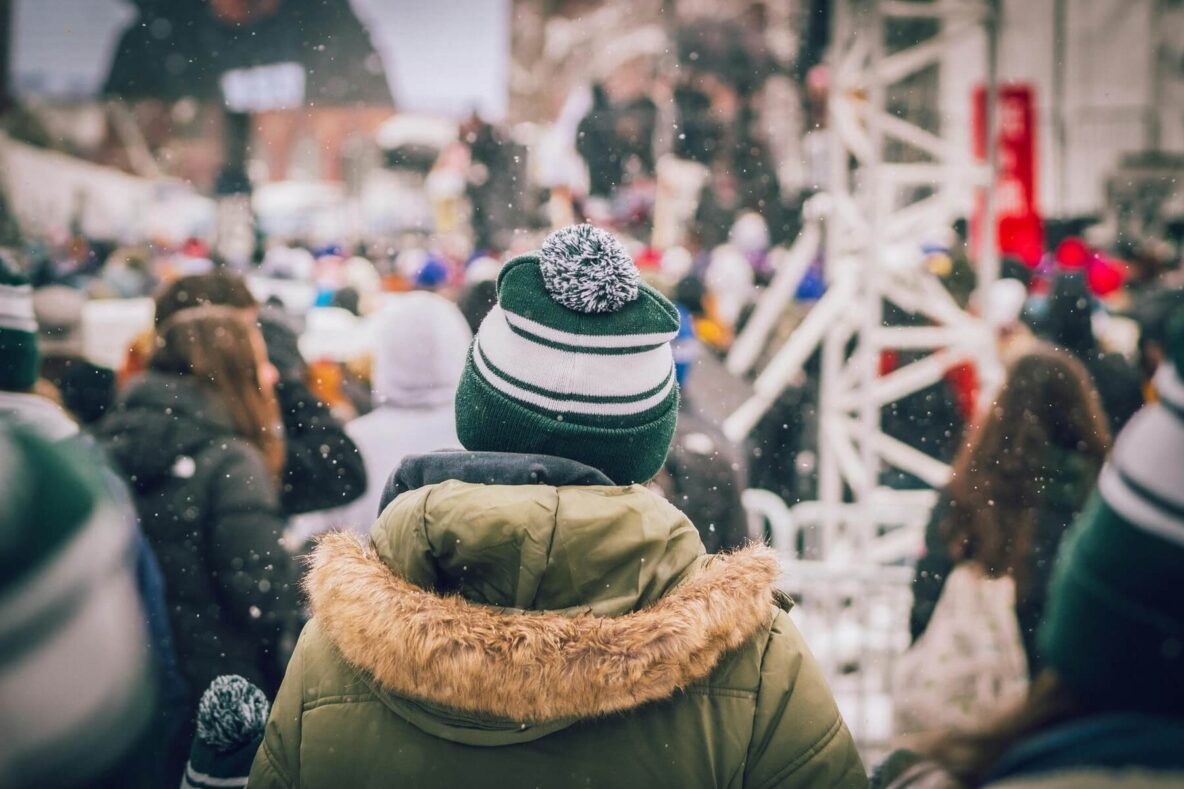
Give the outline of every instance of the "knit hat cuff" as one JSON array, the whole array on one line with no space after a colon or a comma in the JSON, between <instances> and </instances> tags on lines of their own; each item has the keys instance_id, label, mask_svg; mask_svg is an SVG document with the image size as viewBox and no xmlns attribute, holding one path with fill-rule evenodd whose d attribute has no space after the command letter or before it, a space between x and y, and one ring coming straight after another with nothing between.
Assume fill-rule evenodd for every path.
<instances>
[{"instance_id":1,"label":"knit hat cuff","mask_svg":"<svg viewBox=\"0 0 1184 789\"><path fill-rule=\"evenodd\" d=\"M1173 591L1178 553L1164 549L1163 541L1151 533L1132 527L1099 496L1094 496L1078 524L1064 541L1053 581L1049 604L1039 636L1044 659L1087 701L1149 711L1184 710L1184 686L1167 679L1184 671L1184 635L1177 607L1162 598ZM1170 691L1167 686L1179 686L1179 691Z\"/></svg>"},{"instance_id":2,"label":"knit hat cuff","mask_svg":"<svg viewBox=\"0 0 1184 789\"><path fill-rule=\"evenodd\" d=\"M649 422L628 427L601 427L562 421L533 411L503 395L483 380L471 362L463 373L456 397L456 426L461 445L471 451L502 451L559 456L580 462L600 470L618 485L646 482L653 478L661 468L673 437L677 419L678 387L672 388Z\"/></svg>"},{"instance_id":3,"label":"knit hat cuff","mask_svg":"<svg viewBox=\"0 0 1184 789\"><path fill-rule=\"evenodd\" d=\"M1184 493L1179 484L1181 465L1184 461L1184 418L1161 406L1153 406L1144 409L1133 417L1117 440L1111 457L1100 475L1098 489L1110 509L1136 529L1159 537L1177 550L1184 549Z\"/></svg>"}]
</instances>

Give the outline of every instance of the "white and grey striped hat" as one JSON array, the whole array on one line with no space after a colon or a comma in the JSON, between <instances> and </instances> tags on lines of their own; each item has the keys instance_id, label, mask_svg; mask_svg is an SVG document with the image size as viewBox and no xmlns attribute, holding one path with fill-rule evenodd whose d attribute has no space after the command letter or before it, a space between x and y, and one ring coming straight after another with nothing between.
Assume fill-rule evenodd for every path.
<instances>
[{"instance_id":1,"label":"white and grey striped hat","mask_svg":"<svg viewBox=\"0 0 1184 789\"><path fill-rule=\"evenodd\" d=\"M1113 510L1132 524L1184 548L1184 380L1175 364L1168 361L1161 365L1154 378L1159 403L1140 412L1119 436L1110 459L1099 477L1099 492Z\"/></svg>"},{"instance_id":2,"label":"white and grey striped hat","mask_svg":"<svg viewBox=\"0 0 1184 789\"><path fill-rule=\"evenodd\" d=\"M1179 317L1169 335L1169 357L1154 378L1159 400L1138 412L1118 436L1112 455L1100 475L1097 492L1061 547L1040 634L1042 657L1083 701L1098 708L1175 715L1184 715L1184 600L1179 587L1184 574L1184 377L1184 316Z\"/></svg>"}]
</instances>

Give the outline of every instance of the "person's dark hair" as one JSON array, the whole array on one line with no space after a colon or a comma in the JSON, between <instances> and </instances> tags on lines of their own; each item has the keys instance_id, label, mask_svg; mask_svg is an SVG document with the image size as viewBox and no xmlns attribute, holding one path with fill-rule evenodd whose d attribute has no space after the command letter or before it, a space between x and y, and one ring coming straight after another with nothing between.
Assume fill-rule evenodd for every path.
<instances>
[{"instance_id":1,"label":"person's dark hair","mask_svg":"<svg viewBox=\"0 0 1184 789\"><path fill-rule=\"evenodd\" d=\"M257 328L233 307L205 305L177 313L158 329L157 349L149 360L149 369L165 374L192 377L199 385L219 398L226 406L240 435L259 448L270 471L278 478L285 460L279 408L274 395L263 390L257 359L263 343Z\"/></svg>"},{"instance_id":2,"label":"person's dark hair","mask_svg":"<svg viewBox=\"0 0 1184 789\"><path fill-rule=\"evenodd\" d=\"M240 309L255 308L258 304L243 278L230 272L216 270L212 273L181 277L164 288L156 298L154 323L158 328L180 311L204 305L217 305Z\"/></svg>"},{"instance_id":3,"label":"person's dark hair","mask_svg":"<svg viewBox=\"0 0 1184 789\"><path fill-rule=\"evenodd\" d=\"M942 535L954 560L979 562L991 576L1012 576L1021 599L1027 594L1026 560L1032 548L1037 513L1048 490L1063 472L1057 454L1081 457L1099 470L1110 444L1109 426L1098 397L1082 364L1067 353L1042 344L1011 362L1003 385L984 417L973 428L954 460L948 489L950 512L942 524Z\"/></svg>"},{"instance_id":4,"label":"person's dark hair","mask_svg":"<svg viewBox=\"0 0 1184 789\"><path fill-rule=\"evenodd\" d=\"M483 280L471 284L464 289L458 299L458 307L461 311L472 332L476 334L482 321L497 303L497 291L496 280Z\"/></svg>"},{"instance_id":5,"label":"person's dark hair","mask_svg":"<svg viewBox=\"0 0 1184 789\"><path fill-rule=\"evenodd\" d=\"M920 737L912 747L915 751L937 763L963 786L970 787L979 786L994 766L1010 749L1030 736L1048 728L1077 719L1098 711L1090 708L1076 697L1068 686L1052 670L1045 670L1034 679L1025 700L980 728L971 730L953 730Z\"/></svg>"},{"instance_id":6,"label":"person's dark hair","mask_svg":"<svg viewBox=\"0 0 1184 789\"><path fill-rule=\"evenodd\" d=\"M684 307L694 316L698 317L705 313L704 300L706 293L706 287L701 278L692 274L685 277L676 284L673 300Z\"/></svg>"},{"instance_id":7,"label":"person's dark hair","mask_svg":"<svg viewBox=\"0 0 1184 789\"><path fill-rule=\"evenodd\" d=\"M335 291L331 299L331 306L344 309L355 316L360 316L360 294L355 288L348 286Z\"/></svg>"},{"instance_id":8,"label":"person's dark hair","mask_svg":"<svg viewBox=\"0 0 1184 789\"><path fill-rule=\"evenodd\" d=\"M1138 344L1140 366L1145 377L1149 378L1154 374L1167 341L1168 327L1176 315L1184 313L1184 288L1175 288L1153 292L1141 298L1134 308L1132 315L1138 323L1140 332Z\"/></svg>"},{"instance_id":9,"label":"person's dark hair","mask_svg":"<svg viewBox=\"0 0 1184 789\"><path fill-rule=\"evenodd\" d=\"M1032 278L1032 269L1025 264L1022 259L1012 256L1004 255L1001 262L1000 278L1006 278L1015 279L1023 283L1025 287L1030 287Z\"/></svg>"}]
</instances>

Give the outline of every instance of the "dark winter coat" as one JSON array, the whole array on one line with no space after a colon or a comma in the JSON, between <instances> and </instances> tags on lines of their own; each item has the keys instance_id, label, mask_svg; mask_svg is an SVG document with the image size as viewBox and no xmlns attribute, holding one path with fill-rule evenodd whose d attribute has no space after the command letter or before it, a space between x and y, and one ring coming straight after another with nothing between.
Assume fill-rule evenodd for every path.
<instances>
[{"instance_id":1,"label":"dark winter coat","mask_svg":"<svg viewBox=\"0 0 1184 789\"><path fill-rule=\"evenodd\" d=\"M747 522L741 499L742 483L736 453L721 431L695 411L685 398L681 404L676 432L663 469L656 480L668 500L685 513L697 529L708 553L733 550L747 543Z\"/></svg>"},{"instance_id":2,"label":"dark winter coat","mask_svg":"<svg viewBox=\"0 0 1184 789\"><path fill-rule=\"evenodd\" d=\"M299 351L296 332L275 312L261 312L260 324L270 360L281 374L276 393L284 426L286 457L280 488L280 508L288 516L337 507L350 503L366 491L367 477L363 459L341 423L331 413L327 405L317 400L305 382L307 366Z\"/></svg>"},{"instance_id":3,"label":"dark winter coat","mask_svg":"<svg viewBox=\"0 0 1184 789\"><path fill-rule=\"evenodd\" d=\"M580 122L577 128L576 148L587 166L589 175L589 195L607 197L620 185L623 173L623 158L620 151L621 143L616 134L616 113L602 87L593 86L593 103L587 115Z\"/></svg>"},{"instance_id":4,"label":"dark winter coat","mask_svg":"<svg viewBox=\"0 0 1184 789\"><path fill-rule=\"evenodd\" d=\"M95 365L82 357L75 356L54 355L42 357L41 376L54 385L60 393L64 407L82 424L89 425L99 420L114 403L116 395L116 373L111 369Z\"/></svg>"},{"instance_id":5,"label":"dark winter coat","mask_svg":"<svg viewBox=\"0 0 1184 789\"><path fill-rule=\"evenodd\" d=\"M1081 361L1089 373L1109 422L1112 435L1116 435L1126 423L1144 404L1140 377L1135 367L1120 354L1104 352L1093 333L1091 307L1095 300L1088 287L1084 272L1063 272L1054 279L1041 332L1055 345L1067 351Z\"/></svg>"},{"instance_id":6,"label":"dark winter coat","mask_svg":"<svg viewBox=\"0 0 1184 789\"><path fill-rule=\"evenodd\" d=\"M1098 468L1078 456L1066 454L1048 467L1061 469L1061 478L1046 490L1043 505L1036 517L1035 532L1028 560L1028 590L1026 595L1017 593L1016 613L1030 674L1034 676L1043 664L1038 648L1036 632L1044 612L1053 563L1063 535L1080 513L1096 481ZM913 641L918 640L927 627L947 579L955 565L941 532L942 524L949 511L949 501L943 493L933 511L925 533L926 553L918 560L913 583L914 600L910 616L910 628Z\"/></svg>"},{"instance_id":7,"label":"dark winter coat","mask_svg":"<svg viewBox=\"0 0 1184 789\"><path fill-rule=\"evenodd\" d=\"M1095 350L1082 356L1082 360L1094 384L1107 417L1112 436L1117 435L1134 414L1140 410L1144 404L1141 378L1135 366L1120 354Z\"/></svg>"},{"instance_id":8,"label":"dark winter coat","mask_svg":"<svg viewBox=\"0 0 1184 789\"><path fill-rule=\"evenodd\" d=\"M747 443L748 458L747 467L748 487L772 491L791 506L801 501L814 499L817 484L815 454L811 449L817 445L818 402L818 378L816 370L811 378L801 386L789 386L778 397L751 433Z\"/></svg>"},{"instance_id":9,"label":"dark winter coat","mask_svg":"<svg viewBox=\"0 0 1184 789\"><path fill-rule=\"evenodd\" d=\"M858 755L818 667L773 591L779 563L764 547L708 558L691 523L665 500L641 486L564 485L561 475L536 456L507 479L542 478L549 484L478 484L457 479L407 491L383 511L366 544L349 534L329 535L315 550L307 583L315 617L305 629L277 699L250 776L251 788L340 786L491 787L864 787L867 782ZM456 453L465 469L483 475L502 465L471 462L471 453ZM403 483L435 475L429 472L402 475Z\"/></svg>"},{"instance_id":10,"label":"dark winter coat","mask_svg":"<svg viewBox=\"0 0 1184 789\"><path fill-rule=\"evenodd\" d=\"M194 699L218 674L240 674L270 693L277 689L282 670L280 648L282 636L294 626L298 609L297 578L290 558L279 542L283 528L274 483L257 448L237 435L224 404L189 379L150 372L131 386L116 410L100 423L97 435L129 482L143 532L155 552L164 576L168 606L178 655Z\"/></svg>"}]
</instances>

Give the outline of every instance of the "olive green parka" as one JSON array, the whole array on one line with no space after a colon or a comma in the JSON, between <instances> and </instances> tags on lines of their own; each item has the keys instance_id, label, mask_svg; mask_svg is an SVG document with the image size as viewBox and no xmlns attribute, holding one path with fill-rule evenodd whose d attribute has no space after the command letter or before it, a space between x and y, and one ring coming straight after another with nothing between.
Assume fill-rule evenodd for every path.
<instances>
[{"instance_id":1,"label":"olive green parka","mask_svg":"<svg viewBox=\"0 0 1184 789\"><path fill-rule=\"evenodd\" d=\"M694 525L661 497L641 486L480 485L452 480L406 492L385 509L366 544L344 533L323 538L313 555L306 584L313 611L286 674L250 776L250 789L282 787L865 787L868 781L852 740L818 667L786 613L790 602L773 591L779 565L769 549L752 547L730 555L706 556Z\"/></svg>"}]
</instances>

